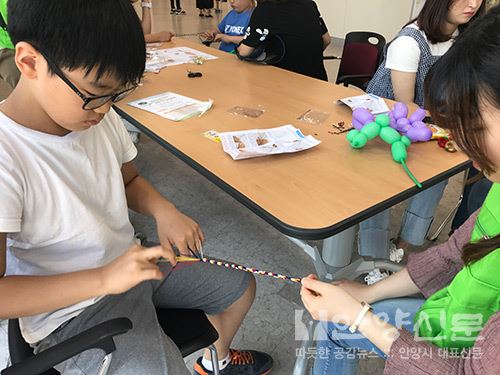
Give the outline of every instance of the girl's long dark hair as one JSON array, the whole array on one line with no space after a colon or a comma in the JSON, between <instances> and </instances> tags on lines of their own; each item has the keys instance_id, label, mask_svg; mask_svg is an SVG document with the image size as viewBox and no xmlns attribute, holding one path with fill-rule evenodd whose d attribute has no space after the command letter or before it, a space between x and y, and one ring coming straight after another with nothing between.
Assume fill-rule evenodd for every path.
<instances>
[{"instance_id":1,"label":"girl's long dark hair","mask_svg":"<svg viewBox=\"0 0 500 375\"><path fill-rule=\"evenodd\" d=\"M416 21L420 30L424 31L428 40L433 44L449 40L452 36L444 33L442 28L447 19L448 13L450 8L456 0L426 0L426 1L422 9L417 18L409 22L406 26ZM460 25L459 28L460 32L465 31L469 24L483 14L485 10L485 1L483 1L479 9L470 22Z\"/></svg>"},{"instance_id":2,"label":"girl's long dark hair","mask_svg":"<svg viewBox=\"0 0 500 375\"><path fill-rule=\"evenodd\" d=\"M484 141L485 134L487 130L481 114L485 106L490 106L500 111L500 5L493 8L485 15L474 22L464 33L459 36L454 44L447 53L436 62L427 75L425 86L425 100L433 118L438 125L450 130L459 147L472 159L478 162L484 172L490 174L496 171L500 166L496 166L488 157ZM482 258L500 247L500 234L489 239L485 239L466 245L463 250L462 258L465 264L470 264Z\"/></svg>"}]
</instances>

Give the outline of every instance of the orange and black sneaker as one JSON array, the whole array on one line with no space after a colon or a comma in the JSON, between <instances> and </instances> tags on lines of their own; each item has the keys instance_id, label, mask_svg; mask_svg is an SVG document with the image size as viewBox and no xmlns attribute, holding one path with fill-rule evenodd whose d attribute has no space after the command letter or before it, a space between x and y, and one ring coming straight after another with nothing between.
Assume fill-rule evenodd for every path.
<instances>
[{"instance_id":1,"label":"orange and black sneaker","mask_svg":"<svg viewBox=\"0 0 500 375\"><path fill-rule=\"evenodd\" d=\"M272 357L265 353L251 350L246 351L230 349L230 363L223 369L219 371L220 375L266 375L271 373L273 362ZM202 356L196 362L194 369L194 375L212 375L214 371L210 371L205 368L202 363Z\"/></svg>"}]
</instances>

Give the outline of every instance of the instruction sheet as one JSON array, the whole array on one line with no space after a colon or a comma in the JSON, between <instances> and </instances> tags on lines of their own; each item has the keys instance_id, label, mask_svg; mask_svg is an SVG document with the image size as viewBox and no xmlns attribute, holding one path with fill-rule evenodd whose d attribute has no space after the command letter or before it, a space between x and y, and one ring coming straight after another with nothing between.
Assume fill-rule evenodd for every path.
<instances>
[{"instance_id":1,"label":"instruction sheet","mask_svg":"<svg viewBox=\"0 0 500 375\"><path fill-rule=\"evenodd\" d=\"M337 101L338 104L344 104L348 106L353 110L359 108L364 108L371 112L371 113L375 115L389 112L389 109L383 99L375 95L371 94L366 94L364 95L344 98Z\"/></svg>"},{"instance_id":2,"label":"instruction sheet","mask_svg":"<svg viewBox=\"0 0 500 375\"><path fill-rule=\"evenodd\" d=\"M128 103L128 105L153 113L170 120L175 121L181 121L196 116L201 116L212 107L214 101L200 101L171 92L166 92L157 95L134 101Z\"/></svg>"},{"instance_id":3,"label":"instruction sheet","mask_svg":"<svg viewBox=\"0 0 500 375\"><path fill-rule=\"evenodd\" d=\"M268 129L258 129L243 131L239 131L218 133L218 136L223 146L224 151L230 155L235 160L286 153L292 153L302 151L317 146L320 142L310 135L306 136L298 129L289 124L280 127Z\"/></svg>"},{"instance_id":4,"label":"instruction sheet","mask_svg":"<svg viewBox=\"0 0 500 375\"><path fill-rule=\"evenodd\" d=\"M218 57L209 54L187 47L175 47L177 48L159 49L152 48L147 51L146 67L145 72L157 72L166 67L189 63L201 63L205 61L217 59Z\"/></svg>"}]
</instances>

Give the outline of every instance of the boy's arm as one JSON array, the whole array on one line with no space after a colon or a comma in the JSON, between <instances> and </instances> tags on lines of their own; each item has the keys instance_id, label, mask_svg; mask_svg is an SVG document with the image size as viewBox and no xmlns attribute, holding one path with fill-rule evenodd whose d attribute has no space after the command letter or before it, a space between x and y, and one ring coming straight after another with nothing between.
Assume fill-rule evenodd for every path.
<instances>
[{"instance_id":1,"label":"boy's arm","mask_svg":"<svg viewBox=\"0 0 500 375\"><path fill-rule=\"evenodd\" d=\"M156 220L159 238L162 246L170 253L169 260L175 265L175 257L173 254L172 246L176 246L182 255L192 255L189 250L200 251L204 240L204 236L199 226L195 221L178 211L174 205L165 198L146 180L138 174L137 170L132 162L128 162L122 165L122 171L126 192L128 207L136 212L151 216Z\"/></svg>"},{"instance_id":2,"label":"boy's arm","mask_svg":"<svg viewBox=\"0 0 500 375\"><path fill-rule=\"evenodd\" d=\"M159 247L147 249L137 246L133 247L123 255L104 267L50 276L5 276L6 268L6 233L0 233L0 319L8 319L34 315L59 309L91 298L109 294L117 294L125 291L145 280L152 279L160 280L163 276L155 263L160 256L167 256L166 251Z\"/></svg>"},{"instance_id":3,"label":"boy's arm","mask_svg":"<svg viewBox=\"0 0 500 375\"><path fill-rule=\"evenodd\" d=\"M226 43L232 43L237 45L240 43L241 43L244 38L244 36L232 36L220 33L216 35L214 40L217 41L222 41Z\"/></svg>"}]
</instances>

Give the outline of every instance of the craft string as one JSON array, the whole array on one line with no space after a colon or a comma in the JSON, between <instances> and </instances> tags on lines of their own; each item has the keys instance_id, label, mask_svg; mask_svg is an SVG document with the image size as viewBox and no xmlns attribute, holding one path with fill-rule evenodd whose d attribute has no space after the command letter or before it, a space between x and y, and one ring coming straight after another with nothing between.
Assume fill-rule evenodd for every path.
<instances>
[{"instance_id":1,"label":"craft string","mask_svg":"<svg viewBox=\"0 0 500 375\"><path fill-rule=\"evenodd\" d=\"M243 266L241 265L208 258L205 257L201 258L194 258L181 256L176 258L178 262L190 262L199 261L210 264L223 267L230 268L238 270L252 273L257 275L269 277L281 280L285 280L296 283L301 283L301 278L292 277L268 271L265 271L250 267ZM166 261L165 259L160 261Z\"/></svg>"}]
</instances>

